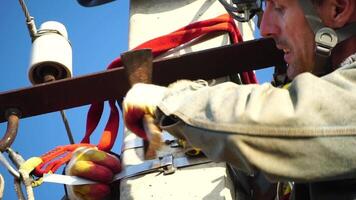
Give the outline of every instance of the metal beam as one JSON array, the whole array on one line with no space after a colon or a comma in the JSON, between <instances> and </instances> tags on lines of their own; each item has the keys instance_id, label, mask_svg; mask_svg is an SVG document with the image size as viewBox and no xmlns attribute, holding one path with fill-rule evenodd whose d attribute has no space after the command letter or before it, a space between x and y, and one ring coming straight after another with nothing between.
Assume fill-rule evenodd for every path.
<instances>
[{"instance_id":1,"label":"metal beam","mask_svg":"<svg viewBox=\"0 0 356 200\"><path fill-rule=\"evenodd\" d=\"M153 69L152 82L161 85L167 85L175 80L184 79L196 80L197 79L206 79L206 80L220 77L235 73L238 73L252 70L256 70L273 66L284 66L283 52L277 49L273 40L271 39L258 39L241 43L214 48L186 54L179 57L163 60L154 63Z\"/></svg>"},{"instance_id":2,"label":"metal beam","mask_svg":"<svg viewBox=\"0 0 356 200\"><path fill-rule=\"evenodd\" d=\"M69 79L65 79L47 83L45 83L22 89L0 93L0 122L6 121L5 116L6 109L15 108L21 111L21 118L24 118L47 113L94 103L112 99L120 100L126 93L130 86L123 67ZM161 85L167 85L179 79L210 79L224 76L229 74L264 68L277 65L283 65L283 53L276 48L272 39L260 39L242 43L215 48L187 54L178 57L161 60L153 63L153 69L152 82Z\"/></svg>"}]
</instances>

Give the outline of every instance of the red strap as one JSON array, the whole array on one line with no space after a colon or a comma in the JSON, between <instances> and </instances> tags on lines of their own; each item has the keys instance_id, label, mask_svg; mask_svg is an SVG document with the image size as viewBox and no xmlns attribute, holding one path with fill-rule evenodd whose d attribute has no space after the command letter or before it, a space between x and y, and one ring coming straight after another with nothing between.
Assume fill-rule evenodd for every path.
<instances>
[{"instance_id":1,"label":"red strap","mask_svg":"<svg viewBox=\"0 0 356 200\"><path fill-rule=\"evenodd\" d=\"M184 27L171 33L148 41L136 47L135 49L152 48L153 56L155 57L172 49L208 33L219 32L219 31L228 32L233 44L242 41L242 37L233 20L228 14L225 14L213 19L197 22ZM111 113L103 134L99 142L98 147L100 150L109 151L112 147L116 138L119 124L119 115L114 100L110 100L109 102L111 109ZM84 143L90 143L90 136L96 127L100 119L103 109L103 102L92 104L88 112L87 119L87 124L85 136L81 142ZM254 73L251 71L249 72L245 72L241 74L242 82L246 84L253 83L258 83ZM119 67L121 67L122 63L120 57L112 62L108 67L108 69Z\"/></svg>"},{"instance_id":2,"label":"red strap","mask_svg":"<svg viewBox=\"0 0 356 200\"><path fill-rule=\"evenodd\" d=\"M152 49L154 57L166 52L169 50L179 46L188 42L200 36L204 35L208 33L212 33L220 31L228 32L231 38L233 43L236 43L242 41L242 37L235 24L232 18L227 14L212 19L198 22L194 23L170 33L148 41L134 48L135 49L139 49L148 48ZM122 65L120 56L109 65L108 69L114 68L123 66Z\"/></svg>"},{"instance_id":3,"label":"red strap","mask_svg":"<svg viewBox=\"0 0 356 200\"><path fill-rule=\"evenodd\" d=\"M103 103L95 103L97 104L92 104L89 109L87 119L86 128L86 132L84 137L81 142L82 143L90 143L90 136L93 131L94 131L100 120L103 110Z\"/></svg>"},{"instance_id":4,"label":"red strap","mask_svg":"<svg viewBox=\"0 0 356 200\"><path fill-rule=\"evenodd\" d=\"M98 145L98 149L109 152L114 144L114 143L116 139L119 126L119 113L117 108L115 104L115 100L109 100L109 103L111 110L109 118L102 135L100 141ZM96 103L91 105L87 115L86 132L84 137L81 142L82 143L90 143L90 136L97 126L100 120L103 110L103 102L99 102L101 103Z\"/></svg>"},{"instance_id":5,"label":"red strap","mask_svg":"<svg viewBox=\"0 0 356 200\"><path fill-rule=\"evenodd\" d=\"M42 177L44 173L49 173L50 171L54 173L60 167L71 159L73 153L77 148L82 147L92 147L95 145L87 144L70 144L72 145L59 146L57 147L53 150L41 156L42 162L42 163L35 168L33 172L37 177Z\"/></svg>"}]
</instances>

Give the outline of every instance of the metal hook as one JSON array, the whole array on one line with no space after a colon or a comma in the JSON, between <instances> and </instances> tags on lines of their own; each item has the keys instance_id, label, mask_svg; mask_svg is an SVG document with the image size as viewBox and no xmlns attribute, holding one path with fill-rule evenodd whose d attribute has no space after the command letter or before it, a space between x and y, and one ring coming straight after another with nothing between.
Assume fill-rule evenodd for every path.
<instances>
[{"instance_id":1,"label":"metal hook","mask_svg":"<svg viewBox=\"0 0 356 200\"><path fill-rule=\"evenodd\" d=\"M0 142L0 152L4 152L7 148L11 146L16 137L17 133L19 120L20 116L20 111L17 109L12 108L5 111L5 119L6 117L8 121L7 128L5 135L3 137Z\"/></svg>"}]
</instances>

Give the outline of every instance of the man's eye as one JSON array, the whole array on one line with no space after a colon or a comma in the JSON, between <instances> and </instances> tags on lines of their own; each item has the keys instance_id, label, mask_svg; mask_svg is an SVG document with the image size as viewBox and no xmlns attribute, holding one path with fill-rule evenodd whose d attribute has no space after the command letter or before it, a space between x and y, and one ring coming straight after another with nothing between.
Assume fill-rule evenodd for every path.
<instances>
[{"instance_id":1,"label":"man's eye","mask_svg":"<svg viewBox=\"0 0 356 200\"><path fill-rule=\"evenodd\" d=\"M284 14L285 10L285 8L283 6L276 4L275 3L274 8L278 13L283 14Z\"/></svg>"}]
</instances>

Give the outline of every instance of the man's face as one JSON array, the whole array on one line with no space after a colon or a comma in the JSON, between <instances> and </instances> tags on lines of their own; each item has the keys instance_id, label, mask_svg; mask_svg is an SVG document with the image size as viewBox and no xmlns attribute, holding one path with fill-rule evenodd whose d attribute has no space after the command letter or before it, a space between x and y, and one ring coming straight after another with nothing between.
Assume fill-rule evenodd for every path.
<instances>
[{"instance_id":1,"label":"man's face","mask_svg":"<svg viewBox=\"0 0 356 200\"><path fill-rule=\"evenodd\" d=\"M288 65L287 71L287 75L290 79L294 79L299 74L305 72L312 72L314 65L314 47L315 49L314 35L307 22L304 16L304 13L297 0L266 0L266 6L260 28L262 36L267 37L272 37L275 41L278 48L284 50L284 59Z\"/></svg>"}]
</instances>

